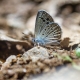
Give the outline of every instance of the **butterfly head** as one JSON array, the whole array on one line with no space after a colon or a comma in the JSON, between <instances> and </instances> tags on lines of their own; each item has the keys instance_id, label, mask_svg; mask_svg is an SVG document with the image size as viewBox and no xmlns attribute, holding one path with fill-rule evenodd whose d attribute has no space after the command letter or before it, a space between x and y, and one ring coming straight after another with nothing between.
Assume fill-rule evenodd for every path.
<instances>
[{"instance_id":1,"label":"butterfly head","mask_svg":"<svg viewBox=\"0 0 80 80\"><path fill-rule=\"evenodd\" d=\"M36 38L32 40L35 45L45 45L44 39L43 41L41 38Z\"/></svg>"}]
</instances>

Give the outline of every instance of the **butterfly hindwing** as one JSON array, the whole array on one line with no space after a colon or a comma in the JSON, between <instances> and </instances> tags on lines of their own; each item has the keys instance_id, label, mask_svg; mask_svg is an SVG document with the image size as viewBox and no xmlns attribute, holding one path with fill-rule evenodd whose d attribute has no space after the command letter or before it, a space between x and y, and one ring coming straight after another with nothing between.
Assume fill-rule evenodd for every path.
<instances>
[{"instance_id":1,"label":"butterfly hindwing","mask_svg":"<svg viewBox=\"0 0 80 80\"><path fill-rule=\"evenodd\" d=\"M46 44L54 42L57 43L58 40L60 40L62 31L61 32L61 28L57 23L51 22L51 23L45 26L41 32L39 36L42 38L45 43Z\"/></svg>"}]
</instances>

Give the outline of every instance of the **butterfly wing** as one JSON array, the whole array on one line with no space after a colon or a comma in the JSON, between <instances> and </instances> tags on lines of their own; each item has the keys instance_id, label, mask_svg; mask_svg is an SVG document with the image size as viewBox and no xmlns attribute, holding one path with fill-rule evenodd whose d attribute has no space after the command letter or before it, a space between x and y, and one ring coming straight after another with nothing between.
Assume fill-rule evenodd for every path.
<instances>
[{"instance_id":1,"label":"butterfly wing","mask_svg":"<svg viewBox=\"0 0 80 80\"><path fill-rule=\"evenodd\" d=\"M43 29L40 34L41 39L44 41L44 44L49 44L53 43L58 44L59 39L60 41L61 35L62 33L61 28L57 23L51 22L50 24L46 25Z\"/></svg>"},{"instance_id":2,"label":"butterfly wing","mask_svg":"<svg viewBox=\"0 0 80 80\"><path fill-rule=\"evenodd\" d=\"M43 28L49 24L49 23L53 22L53 20L51 16L46 12L42 10L40 10L39 12L38 10L37 18L36 18L35 31L35 37L36 39L38 35L39 36Z\"/></svg>"}]
</instances>

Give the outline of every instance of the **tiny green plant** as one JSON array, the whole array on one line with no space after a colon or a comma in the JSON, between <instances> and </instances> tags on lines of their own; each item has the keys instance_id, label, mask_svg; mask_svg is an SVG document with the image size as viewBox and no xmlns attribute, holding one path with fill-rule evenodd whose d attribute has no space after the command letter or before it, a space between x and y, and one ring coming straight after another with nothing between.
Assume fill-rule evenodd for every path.
<instances>
[{"instance_id":1,"label":"tiny green plant","mask_svg":"<svg viewBox=\"0 0 80 80\"><path fill-rule=\"evenodd\" d=\"M75 53L78 58L80 58L80 47L79 47L75 49Z\"/></svg>"}]
</instances>

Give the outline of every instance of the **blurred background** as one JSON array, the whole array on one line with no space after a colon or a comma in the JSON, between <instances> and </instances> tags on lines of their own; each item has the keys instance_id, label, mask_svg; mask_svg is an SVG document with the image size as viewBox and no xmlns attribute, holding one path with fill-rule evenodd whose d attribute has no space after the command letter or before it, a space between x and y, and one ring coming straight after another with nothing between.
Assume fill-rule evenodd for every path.
<instances>
[{"instance_id":1,"label":"blurred background","mask_svg":"<svg viewBox=\"0 0 80 80\"><path fill-rule=\"evenodd\" d=\"M33 47L32 38L34 37L34 33L35 23L36 17L38 10L45 10L47 12L53 17L54 21L60 25L62 29L62 37L61 39L67 38L68 39L72 42L71 45L72 45L80 43L80 0L0 0L0 59L1 61L5 61L10 55L15 55L22 54L26 51L32 48ZM53 80L53 78L52 76L54 75L54 79L59 80L64 80L65 77L65 80L79 80L80 78L78 75L79 75L80 72L73 69L72 67L68 69L63 67L63 71L58 69L59 70L59 74L57 74L55 71L55 74L50 73L52 74L47 74L47 76L51 77L51 80ZM44 76L44 79L48 80L48 77ZM67 73L68 72L69 74L65 75L63 79L63 75ZM38 80L43 79L43 77L40 77L40 79L36 78ZM64 42L64 46L69 46L65 43ZM67 79L67 77L70 77L70 79ZM74 73L73 76L71 74ZM60 77L62 78L59 79L59 77ZM71 71L71 72L68 71L72 70ZM77 75L78 77L76 78ZM25 39L26 37L26 41ZM56 76L58 75L58 77ZM35 78L33 79L35 80Z\"/></svg>"}]
</instances>

